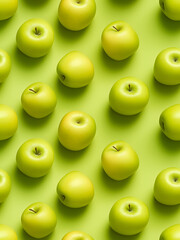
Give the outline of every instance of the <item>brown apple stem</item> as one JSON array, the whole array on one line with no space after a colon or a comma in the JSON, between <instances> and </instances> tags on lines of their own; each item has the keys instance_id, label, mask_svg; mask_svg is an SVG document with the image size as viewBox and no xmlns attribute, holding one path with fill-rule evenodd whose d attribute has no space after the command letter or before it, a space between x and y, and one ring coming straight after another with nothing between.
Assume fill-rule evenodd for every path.
<instances>
[{"instance_id":1,"label":"brown apple stem","mask_svg":"<svg viewBox=\"0 0 180 240\"><path fill-rule=\"evenodd\" d=\"M37 92L33 89L29 89L29 91L31 91L35 93Z\"/></svg>"},{"instance_id":2,"label":"brown apple stem","mask_svg":"<svg viewBox=\"0 0 180 240\"><path fill-rule=\"evenodd\" d=\"M119 31L114 25L113 28L117 31Z\"/></svg>"},{"instance_id":3,"label":"brown apple stem","mask_svg":"<svg viewBox=\"0 0 180 240\"><path fill-rule=\"evenodd\" d=\"M111 146L117 151L119 151L115 146Z\"/></svg>"},{"instance_id":4,"label":"brown apple stem","mask_svg":"<svg viewBox=\"0 0 180 240\"><path fill-rule=\"evenodd\" d=\"M35 213L37 212L33 209L30 209L28 210L34 213Z\"/></svg>"},{"instance_id":5,"label":"brown apple stem","mask_svg":"<svg viewBox=\"0 0 180 240\"><path fill-rule=\"evenodd\" d=\"M128 208L128 210L131 211L131 205L129 203Z\"/></svg>"},{"instance_id":6,"label":"brown apple stem","mask_svg":"<svg viewBox=\"0 0 180 240\"><path fill-rule=\"evenodd\" d=\"M40 155L40 153L37 148L36 146L35 149L35 153L36 155Z\"/></svg>"},{"instance_id":7,"label":"brown apple stem","mask_svg":"<svg viewBox=\"0 0 180 240\"><path fill-rule=\"evenodd\" d=\"M128 83L129 91L131 91L131 85L129 84Z\"/></svg>"},{"instance_id":8,"label":"brown apple stem","mask_svg":"<svg viewBox=\"0 0 180 240\"><path fill-rule=\"evenodd\" d=\"M36 26L35 29L35 33L36 35L40 35L40 30L39 32Z\"/></svg>"}]
</instances>

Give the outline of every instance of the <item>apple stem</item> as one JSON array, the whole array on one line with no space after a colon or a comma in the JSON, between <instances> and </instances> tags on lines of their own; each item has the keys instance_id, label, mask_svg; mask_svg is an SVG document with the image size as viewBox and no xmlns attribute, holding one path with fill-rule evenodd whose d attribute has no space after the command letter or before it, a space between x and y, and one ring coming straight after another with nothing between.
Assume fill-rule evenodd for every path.
<instances>
[{"instance_id":1,"label":"apple stem","mask_svg":"<svg viewBox=\"0 0 180 240\"><path fill-rule=\"evenodd\" d=\"M115 146L111 146L117 151L119 151Z\"/></svg>"},{"instance_id":2,"label":"apple stem","mask_svg":"<svg viewBox=\"0 0 180 240\"><path fill-rule=\"evenodd\" d=\"M37 212L33 209L30 209L28 210L34 213L35 213Z\"/></svg>"},{"instance_id":3,"label":"apple stem","mask_svg":"<svg viewBox=\"0 0 180 240\"><path fill-rule=\"evenodd\" d=\"M38 27L35 27L35 33L36 35L40 35L40 31L36 28Z\"/></svg>"},{"instance_id":4,"label":"apple stem","mask_svg":"<svg viewBox=\"0 0 180 240\"><path fill-rule=\"evenodd\" d=\"M132 85L128 84L129 89L127 90L131 91L132 89L131 90L131 86Z\"/></svg>"},{"instance_id":5,"label":"apple stem","mask_svg":"<svg viewBox=\"0 0 180 240\"><path fill-rule=\"evenodd\" d=\"M31 91L35 93L37 92L33 89L29 89L29 91Z\"/></svg>"},{"instance_id":6,"label":"apple stem","mask_svg":"<svg viewBox=\"0 0 180 240\"><path fill-rule=\"evenodd\" d=\"M35 153L36 155L40 155L40 153L37 148L36 146L35 149Z\"/></svg>"},{"instance_id":7,"label":"apple stem","mask_svg":"<svg viewBox=\"0 0 180 240\"><path fill-rule=\"evenodd\" d=\"M178 178L174 178L174 182L177 182Z\"/></svg>"},{"instance_id":8,"label":"apple stem","mask_svg":"<svg viewBox=\"0 0 180 240\"><path fill-rule=\"evenodd\" d=\"M127 210L132 211L131 209L131 205L129 203L128 208L129 209Z\"/></svg>"},{"instance_id":9,"label":"apple stem","mask_svg":"<svg viewBox=\"0 0 180 240\"><path fill-rule=\"evenodd\" d=\"M114 29L119 32L121 30L118 30L114 25L113 27Z\"/></svg>"}]
</instances>

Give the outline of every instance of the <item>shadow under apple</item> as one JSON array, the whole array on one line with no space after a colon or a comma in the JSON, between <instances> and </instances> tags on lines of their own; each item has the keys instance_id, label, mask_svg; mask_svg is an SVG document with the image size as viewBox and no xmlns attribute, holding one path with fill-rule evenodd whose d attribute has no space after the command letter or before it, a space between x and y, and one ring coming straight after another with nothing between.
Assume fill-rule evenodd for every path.
<instances>
[{"instance_id":1,"label":"shadow under apple","mask_svg":"<svg viewBox=\"0 0 180 240\"><path fill-rule=\"evenodd\" d=\"M29 6L27 7L35 8L33 7L37 7L37 8L47 4L50 0L37 0L39 1L35 0L24 0L25 4Z\"/></svg>"},{"instance_id":2,"label":"shadow under apple","mask_svg":"<svg viewBox=\"0 0 180 240\"><path fill-rule=\"evenodd\" d=\"M159 131L158 136L159 142L162 146L164 150L165 151L169 151L167 152L174 153L176 150L176 152L178 151L179 153L180 149L180 141L174 141L165 136L165 135L161 130L159 125Z\"/></svg>"},{"instance_id":3,"label":"shadow under apple","mask_svg":"<svg viewBox=\"0 0 180 240\"><path fill-rule=\"evenodd\" d=\"M158 13L157 21L160 22L161 26L165 29L164 30L172 34L175 32L179 32L180 30L180 22L176 21L174 21L165 16L165 15L161 10L159 6L158 12L157 15Z\"/></svg>"},{"instance_id":4,"label":"shadow under apple","mask_svg":"<svg viewBox=\"0 0 180 240\"><path fill-rule=\"evenodd\" d=\"M122 7L122 6L126 6L124 7L135 4L138 0L108 0L111 2L109 3L116 4Z\"/></svg>"},{"instance_id":5,"label":"shadow under apple","mask_svg":"<svg viewBox=\"0 0 180 240\"><path fill-rule=\"evenodd\" d=\"M18 235L19 239L32 240L36 239L30 236L24 231L22 227L21 228L18 233L20 233ZM54 238L54 232L51 233L51 234L46 237L40 239L43 240L53 240ZM57 229L53 230L56 231L56 230Z\"/></svg>"}]
</instances>

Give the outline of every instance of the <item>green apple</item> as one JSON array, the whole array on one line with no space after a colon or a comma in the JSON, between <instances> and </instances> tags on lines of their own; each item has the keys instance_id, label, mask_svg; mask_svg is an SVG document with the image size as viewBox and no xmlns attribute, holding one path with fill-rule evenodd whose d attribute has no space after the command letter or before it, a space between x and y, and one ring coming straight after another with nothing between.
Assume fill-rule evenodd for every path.
<instances>
[{"instance_id":1,"label":"green apple","mask_svg":"<svg viewBox=\"0 0 180 240\"><path fill-rule=\"evenodd\" d=\"M93 118L88 114L84 112L78 111L74 111L67 113L62 119L59 125L58 131L58 135L60 143L66 148L70 150L77 151L81 150L87 147L92 141L95 135L96 129L96 124Z\"/></svg>"},{"instance_id":2,"label":"green apple","mask_svg":"<svg viewBox=\"0 0 180 240\"><path fill-rule=\"evenodd\" d=\"M0 240L18 240L17 236L14 230L8 226L3 224L0 224Z\"/></svg>"},{"instance_id":3,"label":"green apple","mask_svg":"<svg viewBox=\"0 0 180 240\"><path fill-rule=\"evenodd\" d=\"M14 110L10 107L6 105L2 104L0 104L0 140L4 140L9 138L13 136L15 133L17 129L18 125L18 120L17 115Z\"/></svg>"},{"instance_id":4,"label":"green apple","mask_svg":"<svg viewBox=\"0 0 180 240\"><path fill-rule=\"evenodd\" d=\"M73 231L68 233L61 239L64 240L79 240L77 239L82 240L94 240L90 235L84 232L80 231Z\"/></svg>"},{"instance_id":5,"label":"green apple","mask_svg":"<svg viewBox=\"0 0 180 240\"><path fill-rule=\"evenodd\" d=\"M41 19L30 19L22 24L18 30L17 33L16 38L17 46L21 52L30 57L34 58L38 58L46 55L49 51L52 46L54 39L54 33L52 27L45 20Z\"/></svg>"},{"instance_id":6,"label":"green apple","mask_svg":"<svg viewBox=\"0 0 180 240\"><path fill-rule=\"evenodd\" d=\"M132 148L129 144L123 141L117 141L112 143L111 143L107 146L106 147L102 153L101 159L103 168L107 175L114 180L115 180L119 181L127 178L133 174L134 174L137 169L139 165L139 159L137 154Z\"/></svg>"},{"instance_id":7,"label":"green apple","mask_svg":"<svg viewBox=\"0 0 180 240\"><path fill-rule=\"evenodd\" d=\"M4 202L8 196L10 192L11 188L11 181L10 177L7 172L2 169L0 169L0 203Z\"/></svg>"},{"instance_id":8,"label":"green apple","mask_svg":"<svg viewBox=\"0 0 180 240\"><path fill-rule=\"evenodd\" d=\"M11 68L11 61L10 57L7 52L2 49L0 49L0 83L4 82L4 81L8 76L10 72Z\"/></svg>"},{"instance_id":9,"label":"green apple","mask_svg":"<svg viewBox=\"0 0 180 240\"><path fill-rule=\"evenodd\" d=\"M109 222L112 229L116 232L122 235L134 235L140 233L144 229L148 222L149 218L149 211L146 205L140 200L133 197L126 197L117 201L113 206L110 211L109 216Z\"/></svg>"},{"instance_id":10,"label":"green apple","mask_svg":"<svg viewBox=\"0 0 180 240\"><path fill-rule=\"evenodd\" d=\"M31 139L23 143L20 147L17 152L16 158L17 166L20 171L26 175L30 177L36 178L44 176L48 173L54 161L54 152L52 148L49 144L49 143L42 139Z\"/></svg>"},{"instance_id":11,"label":"green apple","mask_svg":"<svg viewBox=\"0 0 180 240\"><path fill-rule=\"evenodd\" d=\"M123 115L134 115L139 113L144 109L148 102L149 98L149 91L145 83L136 78L132 77L127 77L119 80L114 84L110 91L109 98L109 103L112 109L116 112Z\"/></svg>"},{"instance_id":12,"label":"green apple","mask_svg":"<svg viewBox=\"0 0 180 240\"><path fill-rule=\"evenodd\" d=\"M57 186L57 193L60 200L65 206L72 208L80 208L88 205L92 200L94 196L94 189L93 185L91 181L87 176L82 173L78 171L72 171L62 177Z\"/></svg>"},{"instance_id":13,"label":"green apple","mask_svg":"<svg viewBox=\"0 0 180 240\"><path fill-rule=\"evenodd\" d=\"M89 84L93 78L94 74L94 67L92 63L88 57L82 53L78 51L72 51L64 56L59 62L57 66L57 71L60 81L66 86L73 88L78 88L83 87Z\"/></svg>"},{"instance_id":14,"label":"green apple","mask_svg":"<svg viewBox=\"0 0 180 240\"><path fill-rule=\"evenodd\" d=\"M95 0L61 0L59 6L58 11L58 15L60 23L66 28L73 31L78 31L83 29L87 27L92 21L95 15L96 11L96 5Z\"/></svg>"},{"instance_id":15,"label":"green apple","mask_svg":"<svg viewBox=\"0 0 180 240\"><path fill-rule=\"evenodd\" d=\"M180 104L176 104L174 105L169 107L162 112L159 119L159 123L162 131L169 139L176 141L180 141Z\"/></svg>"},{"instance_id":16,"label":"green apple","mask_svg":"<svg viewBox=\"0 0 180 240\"><path fill-rule=\"evenodd\" d=\"M17 9L18 5L18 0L0 0L0 20L5 20L13 16L15 13Z\"/></svg>"},{"instance_id":17,"label":"green apple","mask_svg":"<svg viewBox=\"0 0 180 240\"><path fill-rule=\"evenodd\" d=\"M123 60L133 55L138 48L139 44L139 39L137 34L132 28L129 24L123 21L116 21L111 23L104 29L104 30L101 37L102 46L107 55L114 60L119 61Z\"/></svg>"},{"instance_id":18,"label":"green apple","mask_svg":"<svg viewBox=\"0 0 180 240\"><path fill-rule=\"evenodd\" d=\"M162 12L170 19L176 21L180 21L180 4L179 0L159 0L159 2Z\"/></svg>"},{"instance_id":19,"label":"green apple","mask_svg":"<svg viewBox=\"0 0 180 240\"><path fill-rule=\"evenodd\" d=\"M180 168L173 167L165 169L159 173L155 181L154 186L154 196L156 200L162 204L169 205L176 205L180 204Z\"/></svg>"},{"instance_id":20,"label":"green apple","mask_svg":"<svg viewBox=\"0 0 180 240\"><path fill-rule=\"evenodd\" d=\"M32 117L37 118L42 118L47 116L53 112L55 108L57 101L56 95L54 91L46 84L41 82L37 82L30 85L26 88L22 94L21 98L21 102L24 110Z\"/></svg>"},{"instance_id":21,"label":"green apple","mask_svg":"<svg viewBox=\"0 0 180 240\"><path fill-rule=\"evenodd\" d=\"M37 202L30 205L26 208L22 214L21 218L22 226L25 232L32 237L37 238L42 238L47 236L54 231L57 221L56 215L55 213L50 206L44 203L40 202Z\"/></svg>"},{"instance_id":22,"label":"green apple","mask_svg":"<svg viewBox=\"0 0 180 240\"><path fill-rule=\"evenodd\" d=\"M176 225L171 226L164 230L161 234L159 240L179 240L180 238L180 224L176 224Z\"/></svg>"},{"instance_id":23,"label":"green apple","mask_svg":"<svg viewBox=\"0 0 180 240\"><path fill-rule=\"evenodd\" d=\"M155 61L154 68L154 76L157 81L163 84L168 85L176 85L180 84L180 49L178 48L167 48L159 53Z\"/></svg>"}]
</instances>

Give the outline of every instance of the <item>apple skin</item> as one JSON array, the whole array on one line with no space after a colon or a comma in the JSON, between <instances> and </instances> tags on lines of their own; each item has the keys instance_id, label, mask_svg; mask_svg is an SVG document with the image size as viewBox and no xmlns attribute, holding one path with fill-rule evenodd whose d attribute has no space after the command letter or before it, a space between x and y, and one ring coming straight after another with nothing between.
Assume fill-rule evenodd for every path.
<instances>
[{"instance_id":1,"label":"apple skin","mask_svg":"<svg viewBox=\"0 0 180 240\"><path fill-rule=\"evenodd\" d=\"M162 12L170 19L176 21L180 21L180 2L177 0L159 0L159 2Z\"/></svg>"},{"instance_id":2,"label":"apple skin","mask_svg":"<svg viewBox=\"0 0 180 240\"><path fill-rule=\"evenodd\" d=\"M2 49L0 49L0 83L4 82L5 80L8 76L10 72L11 68L11 61L10 57L8 53Z\"/></svg>"},{"instance_id":3,"label":"apple skin","mask_svg":"<svg viewBox=\"0 0 180 240\"><path fill-rule=\"evenodd\" d=\"M79 239L84 240L94 240L90 235L84 232L80 231L73 231L68 233L61 239L64 240L75 240Z\"/></svg>"},{"instance_id":4,"label":"apple skin","mask_svg":"<svg viewBox=\"0 0 180 240\"><path fill-rule=\"evenodd\" d=\"M176 104L174 105L169 107L162 112L159 119L159 123L162 131L169 139L176 141L180 141L180 104Z\"/></svg>"},{"instance_id":5,"label":"apple skin","mask_svg":"<svg viewBox=\"0 0 180 240\"><path fill-rule=\"evenodd\" d=\"M0 224L0 240L18 240L17 235L13 229L6 225L2 224Z\"/></svg>"},{"instance_id":6,"label":"apple skin","mask_svg":"<svg viewBox=\"0 0 180 240\"><path fill-rule=\"evenodd\" d=\"M154 76L157 81L163 84L168 85L176 85L180 84L180 49L178 48L167 48L159 53L155 61L154 66Z\"/></svg>"},{"instance_id":7,"label":"apple skin","mask_svg":"<svg viewBox=\"0 0 180 240\"><path fill-rule=\"evenodd\" d=\"M57 186L57 193L60 201L66 206L72 208L80 208L88 205L92 200L94 196L94 187L92 183L88 177L82 173L78 171L72 171L62 177Z\"/></svg>"},{"instance_id":8,"label":"apple skin","mask_svg":"<svg viewBox=\"0 0 180 240\"><path fill-rule=\"evenodd\" d=\"M17 129L18 125L18 120L17 115L14 110L10 107L6 105L2 104L0 104L0 140L5 140L13 136L15 133Z\"/></svg>"},{"instance_id":9,"label":"apple skin","mask_svg":"<svg viewBox=\"0 0 180 240\"><path fill-rule=\"evenodd\" d=\"M111 23L106 27L102 33L101 40L102 46L107 55L114 60L119 61L123 60L129 57L135 53L139 46L139 39L137 34L132 28L129 24L123 21L116 21Z\"/></svg>"},{"instance_id":10,"label":"apple skin","mask_svg":"<svg viewBox=\"0 0 180 240\"><path fill-rule=\"evenodd\" d=\"M82 30L83 29L87 27L92 21L95 15L96 11L96 5L95 0L80 0L82 1L76 0L61 0L59 5L58 12L58 17L60 22L63 26L69 30L76 31Z\"/></svg>"},{"instance_id":11,"label":"apple skin","mask_svg":"<svg viewBox=\"0 0 180 240\"><path fill-rule=\"evenodd\" d=\"M23 143L18 150L16 156L16 161L18 169L23 173L28 176L34 178L38 178L46 175L49 171L54 161L54 152L52 148L49 144L49 143L42 139L31 139Z\"/></svg>"},{"instance_id":12,"label":"apple skin","mask_svg":"<svg viewBox=\"0 0 180 240\"><path fill-rule=\"evenodd\" d=\"M62 119L59 125L58 131L58 135L60 143L66 148L73 151L78 151L83 149L87 147L92 141L95 135L96 131L96 124L93 118L88 114L84 112L78 111L74 111L67 113Z\"/></svg>"},{"instance_id":13,"label":"apple skin","mask_svg":"<svg viewBox=\"0 0 180 240\"><path fill-rule=\"evenodd\" d=\"M120 181L129 177L133 174L134 174L137 169L139 165L139 159L137 154L132 148L129 144L123 141L116 141L111 143L107 146L106 147L102 153L101 160L103 168L107 175L114 180Z\"/></svg>"},{"instance_id":14,"label":"apple skin","mask_svg":"<svg viewBox=\"0 0 180 240\"><path fill-rule=\"evenodd\" d=\"M22 214L21 218L22 226L25 232L32 237L37 238L42 238L47 236L54 231L57 221L56 215L55 213L50 206L44 203L40 202L37 202L30 205L26 208Z\"/></svg>"},{"instance_id":15,"label":"apple skin","mask_svg":"<svg viewBox=\"0 0 180 240\"><path fill-rule=\"evenodd\" d=\"M165 169L159 173L155 181L154 186L154 196L157 201L162 204L167 205L176 205L180 204L180 168L172 167L173 168L169 168Z\"/></svg>"},{"instance_id":16,"label":"apple skin","mask_svg":"<svg viewBox=\"0 0 180 240\"><path fill-rule=\"evenodd\" d=\"M146 205L140 200L133 197L126 197L117 201L113 206L110 211L109 216L109 222L112 229L116 232L122 235L134 235L140 233L144 229L148 222L149 218L149 211Z\"/></svg>"},{"instance_id":17,"label":"apple skin","mask_svg":"<svg viewBox=\"0 0 180 240\"><path fill-rule=\"evenodd\" d=\"M43 118L47 116L53 112L56 106L57 100L55 92L50 87L50 86L44 83L40 82L37 82L30 85L26 88L22 94L21 98L21 102L24 110L32 117L37 118Z\"/></svg>"},{"instance_id":18,"label":"apple skin","mask_svg":"<svg viewBox=\"0 0 180 240\"><path fill-rule=\"evenodd\" d=\"M13 16L15 13L17 9L18 5L18 0L1 0L0 3L0 21L3 20L5 20Z\"/></svg>"},{"instance_id":19,"label":"apple skin","mask_svg":"<svg viewBox=\"0 0 180 240\"><path fill-rule=\"evenodd\" d=\"M72 51L64 56L59 62L57 66L57 73L61 82L66 86L68 87L75 88L80 88L88 85L92 80L94 76L94 67L92 63L88 57L82 53L78 51Z\"/></svg>"},{"instance_id":20,"label":"apple skin","mask_svg":"<svg viewBox=\"0 0 180 240\"><path fill-rule=\"evenodd\" d=\"M145 83L138 79L133 77L126 77L117 81L112 87L109 94L109 103L112 109L116 112L123 115L134 115L139 113L144 109L148 102L149 98L149 92L148 88Z\"/></svg>"},{"instance_id":21,"label":"apple skin","mask_svg":"<svg viewBox=\"0 0 180 240\"><path fill-rule=\"evenodd\" d=\"M160 236L159 240L179 240L180 238L180 224L176 224L174 225L169 227L162 232Z\"/></svg>"},{"instance_id":22,"label":"apple skin","mask_svg":"<svg viewBox=\"0 0 180 240\"><path fill-rule=\"evenodd\" d=\"M49 51L54 41L54 33L52 27L45 20L41 19L30 19L22 24L18 30L16 36L16 40L18 49L23 53L28 56L34 58L38 58L46 55Z\"/></svg>"},{"instance_id":23,"label":"apple skin","mask_svg":"<svg viewBox=\"0 0 180 240\"><path fill-rule=\"evenodd\" d=\"M2 169L0 169L0 203L3 203L5 201L9 194L11 189L11 181L10 177L7 172Z\"/></svg>"}]
</instances>

